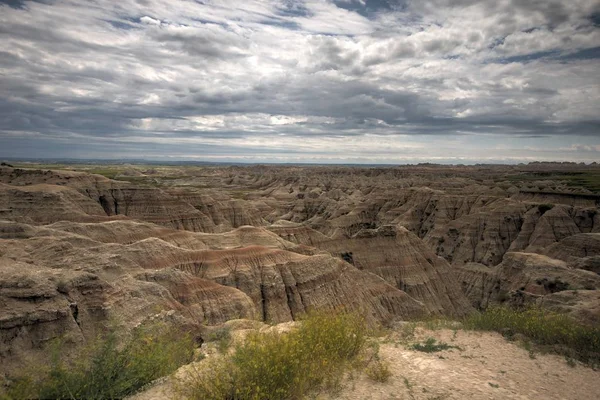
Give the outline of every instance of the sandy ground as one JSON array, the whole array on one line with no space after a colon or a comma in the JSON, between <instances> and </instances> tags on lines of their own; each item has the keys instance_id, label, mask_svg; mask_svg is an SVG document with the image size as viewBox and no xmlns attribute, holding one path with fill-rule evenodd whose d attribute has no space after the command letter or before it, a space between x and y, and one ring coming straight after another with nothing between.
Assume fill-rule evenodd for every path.
<instances>
[{"instance_id":1,"label":"sandy ground","mask_svg":"<svg viewBox=\"0 0 600 400\"><path fill-rule=\"evenodd\" d=\"M515 342L509 342L497 333L464 331L444 329L431 331L418 328L414 338L407 341L394 334L380 341L380 356L390 364L393 375L387 383L375 383L363 374L357 374L345 383L339 392L318 395L318 399L374 400L385 399L435 400L448 399L542 399L595 400L600 399L600 372L581 365L569 366L564 357L537 353L533 355ZM131 398L137 400L154 400L177 397L172 388L170 382L166 380ZM409 349L407 344L422 340L432 337L460 348L431 353L425 353Z\"/></svg>"},{"instance_id":2,"label":"sandy ground","mask_svg":"<svg viewBox=\"0 0 600 400\"><path fill-rule=\"evenodd\" d=\"M536 354L532 357L529 352L515 343L506 341L500 334L487 332L455 331L445 329L433 331L417 330L415 341L431 337L461 348L432 353L425 353L407 349L406 345L394 341L380 345L380 355L391 364L393 375L387 383L375 383L364 376L357 378L355 382L349 382L341 392L325 398L348 399L523 399L567 399L571 400L600 399L600 372L580 365L569 366L563 356Z\"/></svg>"}]
</instances>

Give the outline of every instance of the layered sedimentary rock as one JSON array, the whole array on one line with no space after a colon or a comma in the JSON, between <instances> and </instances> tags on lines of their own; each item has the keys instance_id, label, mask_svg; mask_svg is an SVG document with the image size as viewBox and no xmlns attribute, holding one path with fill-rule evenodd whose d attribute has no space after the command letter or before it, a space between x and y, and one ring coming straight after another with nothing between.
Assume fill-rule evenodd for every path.
<instances>
[{"instance_id":1,"label":"layered sedimentary rock","mask_svg":"<svg viewBox=\"0 0 600 400\"><path fill-rule=\"evenodd\" d=\"M486 266L482 264L474 263L469 263L456 267L456 273L457 279L460 283L462 291L474 307L479 310L483 310L496 302L502 302L503 299L499 297L502 284L502 280L497 276L494 268Z\"/></svg>"},{"instance_id":2,"label":"layered sedimentary rock","mask_svg":"<svg viewBox=\"0 0 600 400\"><path fill-rule=\"evenodd\" d=\"M589 323L597 321L600 219L598 195L561 179L566 171L594 177L598 166L445 166L425 165L385 168L268 166L230 167L153 167L129 165L111 169L121 181L83 172L22 169L0 166L0 357L12 366L27 355L42 354L46 342L64 334L76 345L106 328L108 321L121 320L125 331L144 319L165 316L202 334L202 327L240 318L279 322L291 320L311 308L361 309L369 319L383 322L428 314L459 316L497 303L533 304L566 313Z\"/></svg>"},{"instance_id":3,"label":"layered sedimentary rock","mask_svg":"<svg viewBox=\"0 0 600 400\"><path fill-rule=\"evenodd\" d=\"M369 320L384 322L399 318L410 318L427 314L427 308L421 303L376 275L360 270L338 258L288 242L275 234L261 228L245 227L223 234L211 234L176 231L152 224L129 221L112 221L99 224L62 222L42 227L8 221L0 222L0 338L3 344L0 354L3 363L13 368L28 357L43 357L46 344L57 337L64 337L75 345L93 337L116 321L124 331L162 312L173 312L181 320L177 323L196 328L198 336L202 334L201 326L219 324L231 319L245 318L277 322L289 321L311 309L330 309L339 308L362 310Z\"/></svg>"},{"instance_id":4,"label":"layered sedimentary rock","mask_svg":"<svg viewBox=\"0 0 600 400\"><path fill-rule=\"evenodd\" d=\"M279 221L302 223L330 237L350 237L362 229L372 229L389 224L404 226L421 238L439 255L455 265L476 262L491 266L499 264L507 251L538 252L555 242L574 234L596 232L599 228L596 199L554 181L544 180L517 183L514 179L502 184L502 174L511 173L511 168L481 168L426 166L389 169L314 168L310 170L297 167L273 168L259 166L251 168L233 167L198 171L196 178L193 171L175 169L168 172L163 181L152 172L152 184L162 184L162 189L125 182L112 181L101 176L68 171L35 171L2 167L0 181L15 186L39 184L67 186L90 198L99 205L108 217L116 215L149 221L173 228L209 232L222 232L244 225L262 226ZM28 219L34 224L63 219L86 221L86 217L75 212L71 215L59 214ZM95 222L104 215L94 205L90 214ZM523 194L533 188L543 191L528 197ZM136 170L131 166L126 167L129 177ZM12 211L12 215L19 217L28 213ZM31 201L26 207L36 207L36 201Z\"/></svg>"},{"instance_id":5,"label":"layered sedimentary rock","mask_svg":"<svg viewBox=\"0 0 600 400\"><path fill-rule=\"evenodd\" d=\"M507 302L517 305L531 304L539 298L562 291L595 290L600 289L600 276L590 271L579 269L571 268L563 261L550 258L539 254L511 252L506 254L501 264L494 267L472 264L458 267L460 280L464 291L471 301L473 305L481 309L487 308L489 305Z\"/></svg>"},{"instance_id":6,"label":"layered sedimentary rock","mask_svg":"<svg viewBox=\"0 0 600 400\"><path fill-rule=\"evenodd\" d=\"M0 217L8 219L36 224L44 224L64 220L86 222L96 222L108 219L107 217L122 216L149 221L176 229L185 229L195 231L212 231L215 225L209 218L191 205L172 196L159 189L150 187L142 187L125 182L114 181L100 176L62 171L39 171L35 174L30 171L3 167L0 171L0 182L6 182L0 188L0 199L8 208L2 207Z\"/></svg>"},{"instance_id":7,"label":"layered sedimentary rock","mask_svg":"<svg viewBox=\"0 0 600 400\"><path fill-rule=\"evenodd\" d=\"M549 246L540 252L550 257L566 261L571 267L589 270L600 275L600 234L596 233L585 233L566 237L562 240Z\"/></svg>"},{"instance_id":8,"label":"layered sedimentary rock","mask_svg":"<svg viewBox=\"0 0 600 400\"><path fill-rule=\"evenodd\" d=\"M232 199L226 196L215 194L210 195L203 191L179 190L174 190L168 191L169 194L191 205L205 215L209 217L214 227L211 231L223 232L246 225L255 226L261 226L266 224L261 217L261 212L247 202L240 199Z\"/></svg>"},{"instance_id":9,"label":"layered sedimentary rock","mask_svg":"<svg viewBox=\"0 0 600 400\"><path fill-rule=\"evenodd\" d=\"M67 187L53 185L39 184L27 186L13 186L0 183L0 218L34 224L45 224L61 220L78 221L100 221L109 219L100 205L74 189Z\"/></svg>"},{"instance_id":10,"label":"layered sedimentary rock","mask_svg":"<svg viewBox=\"0 0 600 400\"><path fill-rule=\"evenodd\" d=\"M314 233L302 227L270 227L273 231L285 237L305 240L316 247L344 260L361 270L371 272L383 278L389 283L423 303L430 312L439 314L460 316L469 312L471 307L461 291L452 269L446 261L435 254L416 236L404 228L388 225L375 229L363 229L349 238L343 237L332 239Z\"/></svg>"},{"instance_id":11,"label":"layered sedimentary rock","mask_svg":"<svg viewBox=\"0 0 600 400\"><path fill-rule=\"evenodd\" d=\"M554 293L540 298L536 301L539 306L557 313L566 314L584 324L594 327L600 326L600 290L568 290Z\"/></svg>"}]
</instances>

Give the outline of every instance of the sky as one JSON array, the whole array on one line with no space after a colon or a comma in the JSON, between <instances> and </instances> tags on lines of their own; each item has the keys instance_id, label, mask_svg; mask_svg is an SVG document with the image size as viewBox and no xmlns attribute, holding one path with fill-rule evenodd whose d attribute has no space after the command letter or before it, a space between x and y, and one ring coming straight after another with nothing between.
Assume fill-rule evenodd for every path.
<instances>
[{"instance_id":1,"label":"sky","mask_svg":"<svg viewBox=\"0 0 600 400\"><path fill-rule=\"evenodd\" d=\"M424 162L451 163L514 163L534 161L600 162L600 2L592 0L258 0L169 0L0 0L0 158L141 159L268 163L273 162L400 164Z\"/></svg>"}]
</instances>

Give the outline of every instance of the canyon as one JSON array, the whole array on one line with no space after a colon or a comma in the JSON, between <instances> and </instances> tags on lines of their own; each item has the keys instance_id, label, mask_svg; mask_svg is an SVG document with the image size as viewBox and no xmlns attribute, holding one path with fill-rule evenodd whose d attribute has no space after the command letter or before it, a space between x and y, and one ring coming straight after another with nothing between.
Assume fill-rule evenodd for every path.
<instances>
[{"instance_id":1,"label":"canyon","mask_svg":"<svg viewBox=\"0 0 600 400\"><path fill-rule=\"evenodd\" d=\"M599 165L548 163L507 166L496 165L448 166L429 164L392 167L264 165L239 166L209 165L80 164L50 165L20 163L0 167L0 359L5 375L18 370L27 362L48 360L47 346L53 339L63 338L73 350L110 327L117 326L124 334L148 319L159 319L186 328L202 343L207 329L235 319L252 319L274 324L296 320L309 310L337 309L358 310L370 321L386 325L399 321L438 316L458 319L500 303L517 307L535 305L568 315L591 327L600 324L600 222Z\"/></svg>"}]
</instances>

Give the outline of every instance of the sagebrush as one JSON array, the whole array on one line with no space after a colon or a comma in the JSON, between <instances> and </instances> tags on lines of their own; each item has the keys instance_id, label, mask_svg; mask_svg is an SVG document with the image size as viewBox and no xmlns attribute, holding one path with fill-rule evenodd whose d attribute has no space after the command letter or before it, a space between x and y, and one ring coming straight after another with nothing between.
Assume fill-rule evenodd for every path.
<instances>
[{"instance_id":1,"label":"sagebrush","mask_svg":"<svg viewBox=\"0 0 600 400\"><path fill-rule=\"evenodd\" d=\"M208 362L194 374L180 382L179 388L185 396L193 399L220 400L298 399L312 391L335 388L343 376L364 349L366 341L366 326L363 318L355 314L341 312L332 314L314 313L305 318L297 329L284 333L250 333L243 342L236 346L233 354Z\"/></svg>"},{"instance_id":2,"label":"sagebrush","mask_svg":"<svg viewBox=\"0 0 600 400\"><path fill-rule=\"evenodd\" d=\"M67 359L65 355L65 342L57 341L52 347L51 362L46 366L36 366L36 372L13 377L9 381L7 393L8 398L79 399L118 399L133 393L146 384L162 376L168 375L182 365L191 361L195 344L190 335L164 324L155 323L136 328L129 339L124 343L120 343L116 331L112 330L92 341L73 357Z\"/></svg>"}]
</instances>

